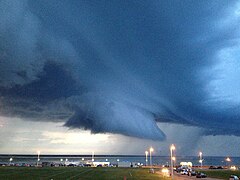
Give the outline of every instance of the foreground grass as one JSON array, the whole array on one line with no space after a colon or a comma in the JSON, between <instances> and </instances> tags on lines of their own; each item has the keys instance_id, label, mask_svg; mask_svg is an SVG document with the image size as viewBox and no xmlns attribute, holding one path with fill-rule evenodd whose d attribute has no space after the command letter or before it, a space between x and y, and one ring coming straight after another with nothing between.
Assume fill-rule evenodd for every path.
<instances>
[{"instance_id":1,"label":"foreground grass","mask_svg":"<svg viewBox=\"0 0 240 180\"><path fill-rule=\"evenodd\" d=\"M163 178L159 173L152 174L148 172L148 169L136 168L101 168L79 167L47 167L43 168L27 167L0 167L0 179L9 180L17 179L20 180L22 179L27 180L33 179L50 180L50 179L57 180L73 180L77 179L90 180L123 180L124 178L134 180L155 180L157 179L168 180L167 178Z\"/></svg>"},{"instance_id":2,"label":"foreground grass","mask_svg":"<svg viewBox=\"0 0 240 180\"><path fill-rule=\"evenodd\" d=\"M210 177L222 179L229 179L230 175L237 175L239 178L240 174L240 171L238 170L234 171L228 170L209 170L205 171L201 171L205 173L206 173L208 177Z\"/></svg>"}]
</instances>

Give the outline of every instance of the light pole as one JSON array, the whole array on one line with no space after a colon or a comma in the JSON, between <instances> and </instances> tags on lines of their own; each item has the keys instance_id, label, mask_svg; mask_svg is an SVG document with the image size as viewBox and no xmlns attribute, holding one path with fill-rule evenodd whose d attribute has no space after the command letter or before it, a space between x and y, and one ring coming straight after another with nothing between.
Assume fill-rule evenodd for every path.
<instances>
[{"instance_id":1,"label":"light pole","mask_svg":"<svg viewBox=\"0 0 240 180\"><path fill-rule=\"evenodd\" d=\"M145 158L146 163L146 167L148 163L148 151L145 151L146 159Z\"/></svg>"},{"instance_id":2,"label":"light pole","mask_svg":"<svg viewBox=\"0 0 240 180\"><path fill-rule=\"evenodd\" d=\"M152 153L154 150L151 146L149 150L150 154L150 165L152 169Z\"/></svg>"},{"instance_id":3,"label":"light pole","mask_svg":"<svg viewBox=\"0 0 240 180\"><path fill-rule=\"evenodd\" d=\"M173 168L175 166L176 162L176 157L174 156L172 157L173 163Z\"/></svg>"},{"instance_id":4,"label":"light pole","mask_svg":"<svg viewBox=\"0 0 240 180\"><path fill-rule=\"evenodd\" d=\"M13 162L13 158L10 158L9 161L9 165L10 167L12 160Z\"/></svg>"},{"instance_id":5,"label":"light pole","mask_svg":"<svg viewBox=\"0 0 240 180\"><path fill-rule=\"evenodd\" d=\"M175 149L175 147L173 143L170 147L170 148L171 162L170 160L171 164L171 179L173 180L174 179L173 175L174 177L173 172L173 152Z\"/></svg>"},{"instance_id":6,"label":"light pole","mask_svg":"<svg viewBox=\"0 0 240 180\"><path fill-rule=\"evenodd\" d=\"M227 166L230 166L231 159L228 157L226 158Z\"/></svg>"},{"instance_id":7,"label":"light pole","mask_svg":"<svg viewBox=\"0 0 240 180\"><path fill-rule=\"evenodd\" d=\"M38 149L37 153L38 157L37 162L37 167L40 160L40 151Z\"/></svg>"},{"instance_id":8,"label":"light pole","mask_svg":"<svg viewBox=\"0 0 240 180\"><path fill-rule=\"evenodd\" d=\"M201 165L201 170L202 168L203 161L202 156L202 152L199 152L199 161Z\"/></svg>"},{"instance_id":9,"label":"light pole","mask_svg":"<svg viewBox=\"0 0 240 180\"><path fill-rule=\"evenodd\" d=\"M94 151L92 151L92 162L94 162Z\"/></svg>"},{"instance_id":10,"label":"light pole","mask_svg":"<svg viewBox=\"0 0 240 180\"><path fill-rule=\"evenodd\" d=\"M119 165L119 159L117 159L117 168Z\"/></svg>"}]
</instances>

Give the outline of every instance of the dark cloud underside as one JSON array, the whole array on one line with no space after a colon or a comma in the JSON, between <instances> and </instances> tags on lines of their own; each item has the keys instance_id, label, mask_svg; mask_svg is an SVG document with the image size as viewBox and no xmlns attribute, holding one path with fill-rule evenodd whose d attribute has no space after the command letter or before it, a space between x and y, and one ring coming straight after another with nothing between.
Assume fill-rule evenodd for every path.
<instances>
[{"instance_id":1,"label":"dark cloud underside","mask_svg":"<svg viewBox=\"0 0 240 180\"><path fill-rule=\"evenodd\" d=\"M65 125L71 128L77 128L90 129L93 133L108 132L151 139L163 140L165 136L155 122L170 122L201 127L205 129L204 133L211 134L223 134L240 135L239 126L239 111L240 97L238 92L239 86L239 31L240 5L235 1L228 2L210 1L206 2L196 1L75 1L54 0L30 1L0 0L0 108L1 115L10 116L18 116L31 120L66 121Z\"/></svg>"}]
</instances>

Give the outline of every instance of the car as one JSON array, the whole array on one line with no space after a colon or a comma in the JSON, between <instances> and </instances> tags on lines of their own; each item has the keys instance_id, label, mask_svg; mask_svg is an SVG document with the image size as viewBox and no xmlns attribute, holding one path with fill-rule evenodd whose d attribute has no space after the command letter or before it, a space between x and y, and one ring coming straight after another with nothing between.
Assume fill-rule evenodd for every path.
<instances>
[{"instance_id":1,"label":"car","mask_svg":"<svg viewBox=\"0 0 240 180\"><path fill-rule=\"evenodd\" d=\"M234 175L231 175L229 179L230 180L239 180L238 176Z\"/></svg>"},{"instance_id":2,"label":"car","mask_svg":"<svg viewBox=\"0 0 240 180\"><path fill-rule=\"evenodd\" d=\"M180 167L176 169L176 172L179 173L182 171L182 168Z\"/></svg>"},{"instance_id":3,"label":"car","mask_svg":"<svg viewBox=\"0 0 240 180\"><path fill-rule=\"evenodd\" d=\"M223 167L222 166L218 166L217 169L223 169Z\"/></svg>"},{"instance_id":4,"label":"car","mask_svg":"<svg viewBox=\"0 0 240 180\"><path fill-rule=\"evenodd\" d=\"M78 164L78 167L84 167L84 164Z\"/></svg>"},{"instance_id":5,"label":"car","mask_svg":"<svg viewBox=\"0 0 240 180\"><path fill-rule=\"evenodd\" d=\"M217 169L217 167L215 166L210 166L209 169Z\"/></svg>"},{"instance_id":6,"label":"car","mask_svg":"<svg viewBox=\"0 0 240 180\"><path fill-rule=\"evenodd\" d=\"M155 172L153 168L151 168L150 170L149 168L149 173L153 173L154 175Z\"/></svg>"},{"instance_id":7,"label":"car","mask_svg":"<svg viewBox=\"0 0 240 180\"><path fill-rule=\"evenodd\" d=\"M77 165L75 164L71 163L66 166L70 167L75 167Z\"/></svg>"},{"instance_id":8,"label":"car","mask_svg":"<svg viewBox=\"0 0 240 180\"><path fill-rule=\"evenodd\" d=\"M206 178L207 176L205 173L199 172L196 174L196 178Z\"/></svg>"},{"instance_id":9,"label":"car","mask_svg":"<svg viewBox=\"0 0 240 180\"><path fill-rule=\"evenodd\" d=\"M192 170L193 171L189 172L189 176L196 176L197 172L196 174L196 171Z\"/></svg>"},{"instance_id":10,"label":"car","mask_svg":"<svg viewBox=\"0 0 240 180\"><path fill-rule=\"evenodd\" d=\"M86 167L91 167L91 164L83 164L85 168Z\"/></svg>"},{"instance_id":11,"label":"car","mask_svg":"<svg viewBox=\"0 0 240 180\"><path fill-rule=\"evenodd\" d=\"M187 175L188 173L189 172L185 169L181 171L180 174L183 175Z\"/></svg>"}]
</instances>

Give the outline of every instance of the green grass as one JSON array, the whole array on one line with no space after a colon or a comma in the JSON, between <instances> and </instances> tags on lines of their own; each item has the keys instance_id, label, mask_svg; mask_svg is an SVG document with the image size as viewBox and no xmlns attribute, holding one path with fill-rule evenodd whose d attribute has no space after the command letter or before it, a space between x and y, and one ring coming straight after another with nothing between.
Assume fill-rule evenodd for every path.
<instances>
[{"instance_id":1,"label":"green grass","mask_svg":"<svg viewBox=\"0 0 240 180\"><path fill-rule=\"evenodd\" d=\"M228 170L209 170L205 171L200 171L206 173L208 177L210 177L222 179L229 179L230 175L235 175L240 176L240 171L238 170L234 171Z\"/></svg>"},{"instance_id":2,"label":"green grass","mask_svg":"<svg viewBox=\"0 0 240 180\"><path fill-rule=\"evenodd\" d=\"M30 167L0 167L0 179L9 180L16 180L14 179L21 180L21 179L28 180L32 179L47 180L74 180L78 179L79 180L119 180L123 180L125 176L129 180L153 180L157 179L168 180L167 178L163 178L159 173L152 174L148 172L148 169L140 168L102 168L79 167L46 167L42 168Z\"/></svg>"}]
</instances>

